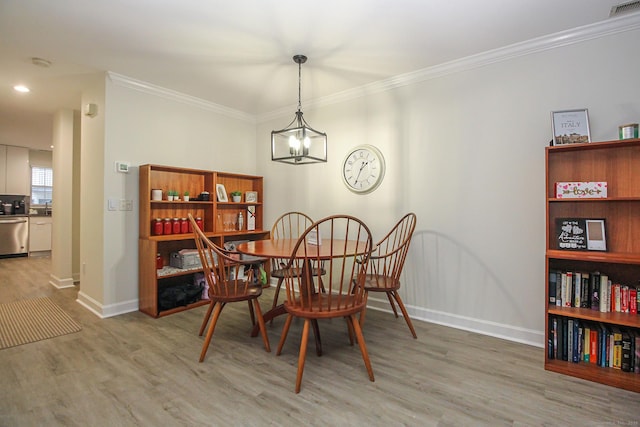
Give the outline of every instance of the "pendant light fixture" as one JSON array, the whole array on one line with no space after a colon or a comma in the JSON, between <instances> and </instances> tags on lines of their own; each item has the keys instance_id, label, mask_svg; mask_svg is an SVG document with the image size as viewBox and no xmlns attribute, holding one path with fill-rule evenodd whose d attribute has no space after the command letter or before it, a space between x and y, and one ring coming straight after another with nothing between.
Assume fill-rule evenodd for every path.
<instances>
[{"instance_id":1,"label":"pendant light fixture","mask_svg":"<svg viewBox=\"0 0 640 427\"><path fill-rule=\"evenodd\" d=\"M294 62L298 64L299 68L298 107L294 120L284 129L271 132L271 142L272 160L296 165L323 162L327 162L327 137L326 133L317 131L310 127L308 123L304 120L301 108L301 64L306 63L307 57L303 55L295 55L293 58Z\"/></svg>"}]
</instances>

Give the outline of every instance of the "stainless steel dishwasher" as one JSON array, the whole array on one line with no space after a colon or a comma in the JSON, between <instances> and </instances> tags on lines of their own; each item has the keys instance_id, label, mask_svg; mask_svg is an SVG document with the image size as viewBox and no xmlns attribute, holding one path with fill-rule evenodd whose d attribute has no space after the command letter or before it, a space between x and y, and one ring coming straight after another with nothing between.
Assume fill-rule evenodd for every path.
<instances>
[{"instance_id":1,"label":"stainless steel dishwasher","mask_svg":"<svg viewBox=\"0 0 640 427\"><path fill-rule=\"evenodd\" d=\"M28 253L29 218L25 216L7 215L9 216L0 216L0 255L20 255Z\"/></svg>"}]
</instances>

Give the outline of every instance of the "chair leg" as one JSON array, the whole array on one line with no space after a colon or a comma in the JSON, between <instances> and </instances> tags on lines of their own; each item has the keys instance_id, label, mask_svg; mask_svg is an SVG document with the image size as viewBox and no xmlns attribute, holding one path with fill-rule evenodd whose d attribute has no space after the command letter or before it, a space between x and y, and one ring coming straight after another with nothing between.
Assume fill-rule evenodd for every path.
<instances>
[{"instance_id":1,"label":"chair leg","mask_svg":"<svg viewBox=\"0 0 640 427\"><path fill-rule=\"evenodd\" d=\"M392 294L395 299L397 302L403 314L405 320L412 334L414 339L417 339L417 336L413 326L411 320L401 299L399 293L398 295L397 291L393 291Z\"/></svg>"},{"instance_id":2,"label":"chair leg","mask_svg":"<svg viewBox=\"0 0 640 427\"><path fill-rule=\"evenodd\" d=\"M345 319L347 326L350 344L352 347L354 343L354 334L353 327L348 317L345 317Z\"/></svg>"},{"instance_id":3,"label":"chair leg","mask_svg":"<svg viewBox=\"0 0 640 427\"><path fill-rule=\"evenodd\" d=\"M298 361L298 368L296 380L296 385L295 392L298 393L300 392L301 384L304 368L306 356L307 344L309 332L309 327L311 322L310 319L305 319L303 329Z\"/></svg>"},{"instance_id":4,"label":"chair leg","mask_svg":"<svg viewBox=\"0 0 640 427\"><path fill-rule=\"evenodd\" d=\"M199 336L202 336L204 332L206 326L211 316L211 314L216 303L212 300L208 307L207 311L205 315L199 331Z\"/></svg>"},{"instance_id":5,"label":"chair leg","mask_svg":"<svg viewBox=\"0 0 640 427\"><path fill-rule=\"evenodd\" d=\"M393 311L396 318L398 318L398 313L393 300L392 295L396 291L389 291L391 292L386 292L386 295L388 299Z\"/></svg>"},{"instance_id":6,"label":"chair leg","mask_svg":"<svg viewBox=\"0 0 640 427\"><path fill-rule=\"evenodd\" d=\"M317 319L311 319L311 324L313 328L314 338L315 338L316 352L317 356L322 356L322 346L321 341L320 332Z\"/></svg>"},{"instance_id":7,"label":"chair leg","mask_svg":"<svg viewBox=\"0 0 640 427\"><path fill-rule=\"evenodd\" d=\"M276 354L276 355L280 355L288 334L289 329L294 315L288 314L284 324Z\"/></svg>"},{"instance_id":8,"label":"chair leg","mask_svg":"<svg viewBox=\"0 0 640 427\"><path fill-rule=\"evenodd\" d=\"M200 357L199 362L203 361L208 349L217 322L219 318L221 312L224 307L225 303L216 304L212 319L202 348Z\"/></svg>"},{"instance_id":9,"label":"chair leg","mask_svg":"<svg viewBox=\"0 0 640 427\"><path fill-rule=\"evenodd\" d=\"M370 360L364 339L359 323L356 318L355 314L352 314L349 318L350 322L353 326L361 352L369 377L370 381L375 381L373 372Z\"/></svg>"},{"instance_id":10,"label":"chair leg","mask_svg":"<svg viewBox=\"0 0 640 427\"><path fill-rule=\"evenodd\" d=\"M263 340L264 345L267 352L271 351L268 337L264 320L259 302L257 298L253 298L253 302L257 316L258 323Z\"/></svg>"},{"instance_id":11,"label":"chair leg","mask_svg":"<svg viewBox=\"0 0 640 427\"><path fill-rule=\"evenodd\" d=\"M277 283L273 301L272 305L272 309L275 309L277 305L280 291L284 278L279 278ZM273 317L270 321L271 325L273 322Z\"/></svg>"},{"instance_id":12,"label":"chair leg","mask_svg":"<svg viewBox=\"0 0 640 427\"><path fill-rule=\"evenodd\" d=\"M248 302L249 309L251 320L252 326L255 326L256 324L256 320L253 307L252 302L251 300L246 301Z\"/></svg>"},{"instance_id":13,"label":"chair leg","mask_svg":"<svg viewBox=\"0 0 640 427\"><path fill-rule=\"evenodd\" d=\"M361 328L363 328L367 309L368 297L369 293L365 288L364 295L364 309L360 312L359 317L359 324Z\"/></svg>"}]
</instances>

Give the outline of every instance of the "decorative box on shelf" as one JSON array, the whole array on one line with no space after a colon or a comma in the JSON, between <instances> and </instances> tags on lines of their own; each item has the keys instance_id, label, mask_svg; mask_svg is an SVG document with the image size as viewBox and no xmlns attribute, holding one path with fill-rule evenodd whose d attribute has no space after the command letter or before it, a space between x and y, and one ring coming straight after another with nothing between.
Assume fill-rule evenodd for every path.
<instances>
[{"instance_id":1,"label":"decorative box on shelf","mask_svg":"<svg viewBox=\"0 0 640 427\"><path fill-rule=\"evenodd\" d=\"M607 198L607 182L556 182L556 198Z\"/></svg>"},{"instance_id":2,"label":"decorative box on shelf","mask_svg":"<svg viewBox=\"0 0 640 427\"><path fill-rule=\"evenodd\" d=\"M183 249L179 251L171 253L170 258L170 266L182 269L201 268L202 266L197 249Z\"/></svg>"}]
</instances>

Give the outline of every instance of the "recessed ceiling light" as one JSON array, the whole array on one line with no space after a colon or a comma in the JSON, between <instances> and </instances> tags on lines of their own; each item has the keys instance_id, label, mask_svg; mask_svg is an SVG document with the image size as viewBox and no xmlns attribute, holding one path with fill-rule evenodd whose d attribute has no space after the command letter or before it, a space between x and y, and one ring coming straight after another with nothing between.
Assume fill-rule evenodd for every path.
<instances>
[{"instance_id":1,"label":"recessed ceiling light","mask_svg":"<svg viewBox=\"0 0 640 427\"><path fill-rule=\"evenodd\" d=\"M27 87L23 85L16 85L15 87L14 85L14 90L15 90L22 93L26 93L30 92L30 89Z\"/></svg>"}]
</instances>

